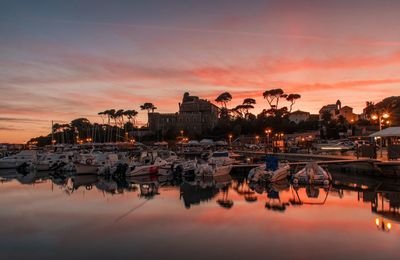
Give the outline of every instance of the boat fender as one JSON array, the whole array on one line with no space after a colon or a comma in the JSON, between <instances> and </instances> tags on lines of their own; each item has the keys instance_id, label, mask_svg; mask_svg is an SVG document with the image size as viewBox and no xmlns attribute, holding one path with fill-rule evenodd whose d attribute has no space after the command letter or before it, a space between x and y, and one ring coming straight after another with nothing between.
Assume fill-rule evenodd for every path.
<instances>
[{"instance_id":1,"label":"boat fender","mask_svg":"<svg viewBox=\"0 0 400 260\"><path fill-rule=\"evenodd\" d=\"M91 165L93 162L93 160L89 158L86 160L86 164Z\"/></svg>"}]
</instances>

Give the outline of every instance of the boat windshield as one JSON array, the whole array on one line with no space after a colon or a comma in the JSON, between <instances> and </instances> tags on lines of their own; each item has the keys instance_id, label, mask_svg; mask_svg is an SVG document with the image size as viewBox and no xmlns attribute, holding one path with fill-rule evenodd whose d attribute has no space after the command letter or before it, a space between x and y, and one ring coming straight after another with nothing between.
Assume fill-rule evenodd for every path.
<instances>
[{"instance_id":1,"label":"boat windshield","mask_svg":"<svg viewBox=\"0 0 400 260\"><path fill-rule=\"evenodd\" d=\"M213 153L212 157L229 157L229 156L228 152L215 152L217 153Z\"/></svg>"}]
</instances>

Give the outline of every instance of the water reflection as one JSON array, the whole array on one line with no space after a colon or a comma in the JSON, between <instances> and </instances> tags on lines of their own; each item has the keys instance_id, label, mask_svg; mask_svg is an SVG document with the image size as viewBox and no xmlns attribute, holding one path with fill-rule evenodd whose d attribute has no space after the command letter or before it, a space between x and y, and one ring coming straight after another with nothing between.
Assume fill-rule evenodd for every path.
<instances>
[{"instance_id":1,"label":"water reflection","mask_svg":"<svg viewBox=\"0 0 400 260\"><path fill-rule=\"evenodd\" d=\"M169 189L178 190L179 195L176 199L183 203L184 208L188 209L205 204L214 203L221 208L229 210L235 207L236 203L244 202L257 205L261 203L267 211L284 213L297 207L307 205L318 205L323 206L328 204L330 195L335 200L345 200L348 193L357 193L357 203L370 204L370 208L376 227L380 230L387 232L393 229L393 225L400 223L400 184L392 180L385 181L369 178L334 174L334 180L332 186L293 186L286 180L264 186L256 183L248 183L246 175L222 176L217 178L209 177L179 178L173 174L160 176L146 176L130 178L112 177L104 177L96 175L71 175L54 172L32 172L23 174L10 170L1 170L0 175L0 180L3 186L9 183L16 185L36 185L50 182L52 191L57 187L69 196L73 196L77 191L81 190L89 193L95 190L104 195L116 196L128 193L136 193L139 199L150 200L155 199Z\"/></svg>"}]
</instances>

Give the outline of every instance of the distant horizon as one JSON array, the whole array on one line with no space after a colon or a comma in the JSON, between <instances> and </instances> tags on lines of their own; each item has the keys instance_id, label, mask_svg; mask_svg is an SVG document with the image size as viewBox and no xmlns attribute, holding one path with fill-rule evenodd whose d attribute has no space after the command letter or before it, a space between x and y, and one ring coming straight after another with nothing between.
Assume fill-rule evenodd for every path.
<instances>
[{"instance_id":1,"label":"distant horizon","mask_svg":"<svg viewBox=\"0 0 400 260\"><path fill-rule=\"evenodd\" d=\"M160 112L176 112L183 92L213 101L221 92L229 91L233 97L230 107L240 104L245 97L257 99L254 115L268 106L262 95L265 90L279 88L302 96L292 109L306 111L316 114L323 105L335 103L339 99L359 114L367 101L377 102L386 97L399 95L400 75L400 33L398 29L400 2L392 1L379 2L373 1L293 1L192 1L102 1L83 0L57 1L17 1L4 2L0 11L0 109L0 142L20 143L49 132L51 120L66 122L83 116L93 122L101 122L98 112L108 109L134 109L139 112L138 121L144 124L147 120L146 113L138 107L145 102L153 102Z\"/></svg>"}]
</instances>

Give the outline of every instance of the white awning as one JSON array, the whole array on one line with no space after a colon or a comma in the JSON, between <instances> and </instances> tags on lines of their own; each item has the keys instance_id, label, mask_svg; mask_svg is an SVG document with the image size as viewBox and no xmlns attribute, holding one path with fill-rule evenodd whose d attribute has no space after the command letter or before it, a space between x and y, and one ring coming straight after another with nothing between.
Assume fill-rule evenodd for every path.
<instances>
[{"instance_id":1,"label":"white awning","mask_svg":"<svg viewBox=\"0 0 400 260\"><path fill-rule=\"evenodd\" d=\"M384 129L380 131L374 133L369 136L370 137L400 137L400 127L391 127Z\"/></svg>"}]
</instances>

